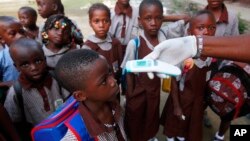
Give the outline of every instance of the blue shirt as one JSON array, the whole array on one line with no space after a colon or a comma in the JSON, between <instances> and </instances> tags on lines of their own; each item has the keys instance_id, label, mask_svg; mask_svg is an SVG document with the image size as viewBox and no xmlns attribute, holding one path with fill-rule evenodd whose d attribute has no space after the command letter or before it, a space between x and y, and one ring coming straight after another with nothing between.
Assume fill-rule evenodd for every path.
<instances>
[{"instance_id":1,"label":"blue shirt","mask_svg":"<svg viewBox=\"0 0 250 141\"><path fill-rule=\"evenodd\" d=\"M13 61L11 57L10 56L9 51L9 47L5 47L4 49L0 51L0 81L4 82L7 81L17 80L18 78L19 73L15 67L13 63Z\"/></svg>"}]
</instances>

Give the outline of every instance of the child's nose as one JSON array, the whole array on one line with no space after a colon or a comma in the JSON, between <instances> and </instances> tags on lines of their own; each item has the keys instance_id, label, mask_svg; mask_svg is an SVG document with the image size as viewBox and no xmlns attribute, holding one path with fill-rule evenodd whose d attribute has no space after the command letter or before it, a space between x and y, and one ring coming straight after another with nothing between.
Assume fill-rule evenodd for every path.
<instances>
[{"instance_id":1,"label":"child's nose","mask_svg":"<svg viewBox=\"0 0 250 141\"><path fill-rule=\"evenodd\" d=\"M15 37L15 39L19 39L25 36L23 35L25 34L17 33Z\"/></svg>"},{"instance_id":2,"label":"child's nose","mask_svg":"<svg viewBox=\"0 0 250 141\"><path fill-rule=\"evenodd\" d=\"M117 81L114 77L113 75L111 76L110 77L109 82L110 80L110 85L111 87L115 87L117 85Z\"/></svg>"},{"instance_id":3,"label":"child's nose","mask_svg":"<svg viewBox=\"0 0 250 141\"><path fill-rule=\"evenodd\" d=\"M103 27L104 26L104 22L99 22L99 27Z\"/></svg>"},{"instance_id":4,"label":"child's nose","mask_svg":"<svg viewBox=\"0 0 250 141\"><path fill-rule=\"evenodd\" d=\"M151 25L155 25L156 24L156 20L154 19L151 20Z\"/></svg>"},{"instance_id":5,"label":"child's nose","mask_svg":"<svg viewBox=\"0 0 250 141\"><path fill-rule=\"evenodd\" d=\"M208 33L208 28L204 28L203 35L207 35Z\"/></svg>"},{"instance_id":6,"label":"child's nose","mask_svg":"<svg viewBox=\"0 0 250 141\"><path fill-rule=\"evenodd\" d=\"M30 67L31 72L32 71L36 70L36 65L35 64L31 64Z\"/></svg>"}]
</instances>

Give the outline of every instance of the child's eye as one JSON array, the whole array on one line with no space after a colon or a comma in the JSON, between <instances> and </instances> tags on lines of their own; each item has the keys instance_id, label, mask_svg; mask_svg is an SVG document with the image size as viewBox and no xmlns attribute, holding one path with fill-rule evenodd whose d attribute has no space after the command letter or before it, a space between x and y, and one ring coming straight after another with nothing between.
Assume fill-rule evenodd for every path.
<instances>
[{"instance_id":1,"label":"child's eye","mask_svg":"<svg viewBox=\"0 0 250 141\"><path fill-rule=\"evenodd\" d=\"M208 30L213 31L217 28L214 26L210 26L209 25Z\"/></svg>"},{"instance_id":2,"label":"child's eye","mask_svg":"<svg viewBox=\"0 0 250 141\"><path fill-rule=\"evenodd\" d=\"M94 20L93 22L96 24L100 23L99 22L99 20Z\"/></svg>"},{"instance_id":3,"label":"child's eye","mask_svg":"<svg viewBox=\"0 0 250 141\"><path fill-rule=\"evenodd\" d=\"M106 85L109 78L110 76L111 78L113 74L112 69L113 68L109 68L108 73L103 80L101 84L102 85Z\"/></svg>"},{"instance_id":4,"label":"child's eye","mask_svg":"<svg viewBox=\"0 0 250 141\"><path fill-rule=\"evenodd\" d=\"M145 18L146 21L151 21L153 19L150 17Z\"/></svg>"},{"instance_id":5,"label":"child's eye","mask_svg":"<svg viewBox=\"0 0 250 141\"><path fill-rule=\"evenodd\" d=\"M25 31L22 27L19 31L20 34L24 35L25 33Z\"/></svg>"},{"instance_id":6,"label":"child's eye","mask_svg":"<svg viewBox=\"0 0 250 141\"><path fill-rule=\"evenodd\" d=\"M14 31L12 31L10 32L9 33L10 36L15 36L16 34L16 32Z\"/></svg>"},{"instance_id":7,"label":"child's eye","mask_svg":"<svg viewBox=\"0 0 250 141\"><path fill-rule=\"evenodd\" d=\"M44 61L41 59L39 59L35 61L35 64L40 64Z\"/></svg>"},{"instance_id":8,"label":"child's eye","mask_svg":"<svg viewBox=\"0 0 250 141\"><path fill-rule=\"evenodd\" d=\"M159 22L160 21L164 18L161 16L156 18Z\"/></svg>"},{"instance_id":9,"label":"child's eye","mask_svg":"<svg viewBox=\"0 0 250 141\"><path fill-rule=\"evenodd\" d=\"M106 76L102 81L101 85L106 85L107 84L108 76Z\"/></svg>"},{"instance_id":10,"label":"child's eye","mask_svg":"<svg viewBox=\"0 0 250 141\"><path fill-rule=\"evenodd\" d=\"M202 26L199 26L198 28L200 31L204 29L206 27Z\"/></svg>"},{"instance_id":11,"label":"child's eye","mask_svg":"<svg viewBox=\"0 0 250 141\"><path fill-rule=\"evenodd\" d=\"M105 20L104 22L105 24L110 23L110 20Z\"/></svg>"},{"instance_id":12,"label":"child's eye","mask_svg":"<svg viewBox=\"0 0 250 141\"><path fill-rule=\"evenodd\" d=\"M21 64L20 67L24 68L28 68L29 66L29 64L27 63L23 63L25 64Z\"/></svg>"}]
</instances>

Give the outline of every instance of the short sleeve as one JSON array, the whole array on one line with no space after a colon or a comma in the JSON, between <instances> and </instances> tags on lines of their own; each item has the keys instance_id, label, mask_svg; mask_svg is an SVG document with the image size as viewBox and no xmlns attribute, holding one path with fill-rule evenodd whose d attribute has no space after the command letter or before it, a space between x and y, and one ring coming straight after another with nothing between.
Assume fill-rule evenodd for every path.
<instances>
[{"instance_id":1,"label":"short sleeve","mask_svg":"<svg viewBox=\"0 0 250 141\"><path fill-rule=\"evenodd\" d=\"M7 94L7 95L4 105L4 106L7 111L13 122L18 122L22 120L22 116L21 109L19 105L17 97L14 89L13 86L11 87L10 88Z\"/></svg>"},{"instance_id":2,"label":"short sleeve","mask_svg":"<svg viewBox=\"0 0 250 141\"><path fill-rule=\"evenodd\" d=\"M164 32L167 37L167 39L173 38L180 37L184 36L185 30L185 24L184 20L180 20L172 23L170 23L165 26L161 28L163 32Z\"/></svg>"},{"instance_id":3,"label":"short sleeve","mask_svg":"<svg viewBox=\"0 0 250 141\"><path fill-rule=\"evenodd\" d=\"M135 53L136 49L135 42L132 38L132 40L130 40L126 48L125 55L121 65L121 68L124 68L126 64L127 61L131 60L135 60Z\"/></svg>"}]
</instances>

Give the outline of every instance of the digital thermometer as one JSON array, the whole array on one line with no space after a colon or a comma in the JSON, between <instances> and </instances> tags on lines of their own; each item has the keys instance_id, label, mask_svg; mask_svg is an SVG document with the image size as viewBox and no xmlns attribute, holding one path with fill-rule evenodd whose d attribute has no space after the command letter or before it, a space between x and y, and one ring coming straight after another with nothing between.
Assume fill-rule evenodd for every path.
<instances>
[{"instance_id":1,"label":"digital thermometer","mask_svg":"<svg viewBox=\"0 0 250 141\"><path fill-rule=\"evenodd\" d=\"M142 59L138 60L132 60L127 62L126 65L126 71L129 72L153 72L165 74L171 76L177 76L181 74L181 70L177 67L173 65L169 64L168 63L157 60L147 59Z\"/></svg>"}]
</instances>

